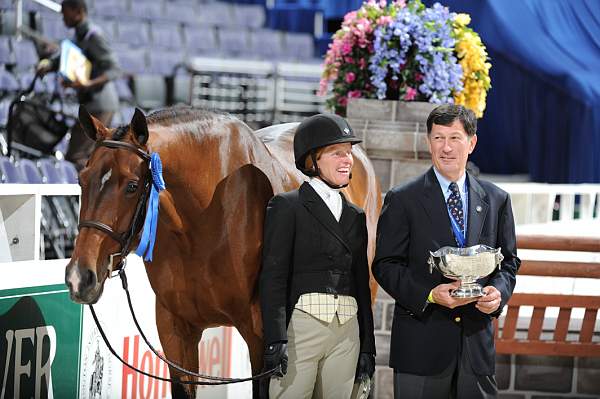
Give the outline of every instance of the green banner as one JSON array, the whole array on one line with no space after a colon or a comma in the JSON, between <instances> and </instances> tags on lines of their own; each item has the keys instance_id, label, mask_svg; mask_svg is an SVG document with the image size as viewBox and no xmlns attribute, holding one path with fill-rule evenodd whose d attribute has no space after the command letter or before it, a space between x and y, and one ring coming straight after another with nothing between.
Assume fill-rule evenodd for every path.
<instances>
[{"instance_id":1,"label":"green banner","mask_svg":"<svg viewBox=\"0 0 600 399\"><path fill-rule=\"evenodd\" d=\"M78 394L82 319L82 306L74 303L70 300L68 291L63 284L45 286L0 290L0 398L19 398L23 397L46 398L76 398Z\"/></svg>"}]
</instances>

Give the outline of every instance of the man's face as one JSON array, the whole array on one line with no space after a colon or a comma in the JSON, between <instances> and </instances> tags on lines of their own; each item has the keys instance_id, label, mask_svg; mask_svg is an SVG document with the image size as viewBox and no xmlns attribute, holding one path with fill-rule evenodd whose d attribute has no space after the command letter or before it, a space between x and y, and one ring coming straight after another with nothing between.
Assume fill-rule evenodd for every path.
<instances>
[{"instance_id":1,"label":"man's face","mask_svg":"<svg viewBox=\"0 0 600 399\"><path fill-rule=\"evenodd\" d=\"M83 16L83 11L76 8L68 7L63 6L62 9L63 21L66 27L73 28L82 20Z\"/></svg>"},{"instance_id":2,"label":"man's face","mask_svg":"<svg viewBox=\"0 0 600 399\"><path fill-rule=\"evenodd\" d=\"M331 184L340 186L348 184L350 180L350 173L353 165L352 146L350 143L342 143L325 147L317 162L321 175L325 179Z\"/></svg>"},{"instance_id":3,"label":"man's face","mask_svg":"<svg viewBox=\"0 0 600 399\"><path fill-rule=\"evenodd\" d=\"M436 168L443 176L451 181L457 181L465 172L468 156L474 150L477 140L477 136L475 135L469 138L461 122L457 119L449 126L433 124L428 139L429 150L431 154L433 163Z\"/></svg>"}]
</instances>

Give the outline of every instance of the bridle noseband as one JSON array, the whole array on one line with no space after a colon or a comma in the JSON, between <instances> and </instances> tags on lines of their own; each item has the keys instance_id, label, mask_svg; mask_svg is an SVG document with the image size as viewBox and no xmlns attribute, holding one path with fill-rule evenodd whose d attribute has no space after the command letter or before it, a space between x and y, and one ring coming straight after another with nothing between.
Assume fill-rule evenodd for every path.
<instances>
[{"instance_id":1,"label":"bridle noseband","mask_svg":"<svg viewBox=\"0 0 600 399\"><path fill-rule=\"evenodd\" d=\"M148 169L143 187L143 191L139 199L129 228L125 231L121 233L116 232L113 228L102 222L89 220L80 221L78 225L79 230L86 227L96 229L106 234L120 245L120 251L110 255L110 263L108 269L108 278L113 277L113 271L119 271L124 265L126 256L128 255L134 237L141 227L145 215L146 207L151 185L150 156L147 152L130 143L112 140L104 140L96 143L95 148L104 147L115 149L125 149L137 155L145 161ZM114 258L118 256L122 257L118 264L114 267Z\"/></svg>"}]
</instances>

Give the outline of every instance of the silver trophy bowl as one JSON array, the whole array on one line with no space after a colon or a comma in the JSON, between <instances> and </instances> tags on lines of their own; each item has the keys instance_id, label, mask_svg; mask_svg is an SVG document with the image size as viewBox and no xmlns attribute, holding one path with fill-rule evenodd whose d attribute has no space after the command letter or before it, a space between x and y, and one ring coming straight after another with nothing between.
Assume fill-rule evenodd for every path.
<instances>
[{"instance_id":1,"label":"silver trophy bowl","mask_svg":"<svg viewBox=\"0 0 600 399\"><path fill-rule=\"evenodd\" d=\"M490 275L500 264L503 259L500 248L494 248L484 245L477 245L464 248L448 247L443 247L434 252L430 252L430 256L428 261L430 268L430 273L432 273L434 268L438 269L442 275L448 278L461 281L460 287L452 292L450 296L464 298L473 298L485 295L483 291L483 287L477 283L477 279Z\"/></svg>"}]
</instances>

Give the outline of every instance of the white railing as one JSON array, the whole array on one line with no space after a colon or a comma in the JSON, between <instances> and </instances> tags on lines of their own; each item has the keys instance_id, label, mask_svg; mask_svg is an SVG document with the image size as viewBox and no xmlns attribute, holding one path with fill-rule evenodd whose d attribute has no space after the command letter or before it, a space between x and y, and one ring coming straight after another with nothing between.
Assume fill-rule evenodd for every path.
<instances>
[{"instance_id":1,"label":"white railing","mask_svg":"<svg viewBox=\"0 0 600 399\"><path fill-rule=\"evenodd\" d=\"M517 225L540 223L548 223L553 221L555 212L558 212L558 221L587 220L600 220L600 184L555 184L533 183L496 183L511 195L514 216Z\"/></svg>"}]
</instances>

